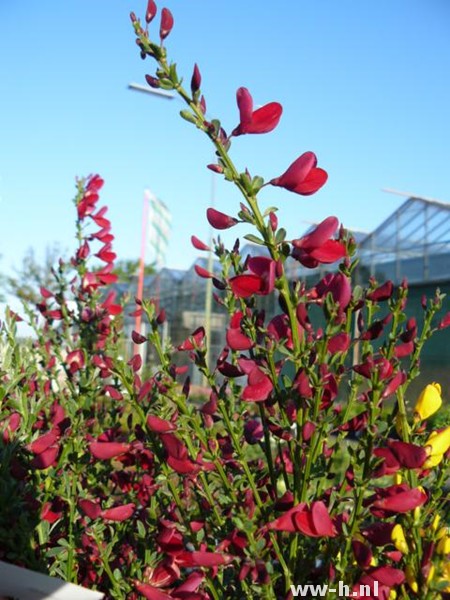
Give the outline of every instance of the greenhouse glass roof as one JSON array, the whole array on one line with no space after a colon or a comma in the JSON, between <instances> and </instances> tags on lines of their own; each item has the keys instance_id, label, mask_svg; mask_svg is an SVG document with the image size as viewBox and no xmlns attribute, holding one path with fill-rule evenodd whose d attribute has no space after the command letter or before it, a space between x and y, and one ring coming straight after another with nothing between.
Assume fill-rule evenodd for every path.
<instances>
[{"instance_id":1,"label":"greenhouse glass roof","mask_svg":"<svg viewBox=\"0 0 450 600\"><path fill-rule=\"evenodd\" d=\"M399 282L405 277L411 282L443 281L450 278L450 204L411 196L387 219L376 229L362 240L359 245L359 253L362 267L379 280L390 279Z\"/></svg>"}]
</instances>

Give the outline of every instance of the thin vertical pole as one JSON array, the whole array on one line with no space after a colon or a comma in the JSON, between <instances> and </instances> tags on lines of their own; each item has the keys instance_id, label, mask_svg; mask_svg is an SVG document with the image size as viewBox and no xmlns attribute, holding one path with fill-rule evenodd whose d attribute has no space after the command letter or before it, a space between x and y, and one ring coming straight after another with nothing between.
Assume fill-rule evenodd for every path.
<instances>
[{"instance_id":1,"label":"thin vertical pole","mask_svg":"<svg viewBox=\"0 0 450 600\"><path fill-rule=\"evenodd\" d=\"M141 238L141 248L139 265L138 280L137 292L136 296L137 300L142 301L143 297L143 292L145 268L145 254L147 242L148 225L149 205L147 194L144 194L143 203ZM139 307L135 318L135 331L140 334L141 332L142 319ZM140 350L139 344L134 343L134 354L139 354Z\"/></svg>"}]
</instances>

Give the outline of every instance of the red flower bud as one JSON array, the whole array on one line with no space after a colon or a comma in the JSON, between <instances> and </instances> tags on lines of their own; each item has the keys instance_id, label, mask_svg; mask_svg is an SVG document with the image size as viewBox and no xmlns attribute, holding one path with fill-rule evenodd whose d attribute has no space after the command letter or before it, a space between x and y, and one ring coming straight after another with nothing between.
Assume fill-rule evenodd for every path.
<instances>
[{"instance_id":1,"label":"red flower bud","mask_svg":"<svg viewBox=\"0 0 450 600\"><path fill-rule=\"evenodd\" d=\"M160 88L160 84L159 80L155 77L148 74L147 75L146 73L145 78L149 86L155 89L156 89Z\"/></svg>"},{"instance_id":2,"label":"red flower bud","mask_svg":"<svg viewBox=\"0 0 450 600\"><path fill-rule=\"evenodd\" d=\"M216 229L222 230L230 228L237 224L238 220L230 216L218 211L213 208L207 208L207 219L211 226Z\"/></svg>"},{"instance_id":3,"label":"red flower bud","mask_svg":"<svg viewBox=\"0 0 450 600\"><path fill-rule=\"evenodd\" d=\"M145 19L148 24L152 21L155 16L157 12L157 7L154 1L155 0L148 0L147 8L146 12Z\"/></svg>"},{"instance_id":4,"label":"red flower bud","mask_svg":"<svg viewBox=\"0 0 450 600\"><path fill-rule=\"evenodd\" d=\"M191 88L192 94L194 94L199 90L201 83L201 75L198 67L195 63L191 82Z\"/></svg>"},{"instance_id":5,"label":"red flower bud","mask_svg":"<svg viewBox=\"0 0 450 600\"><path fill-rule=\"evenodd\" d=\"M160 36L161 40L164 40L169 34L173 28L174 22L173 16L170 10L166 8L163 8L161 13Z\"/></svg>"}]
</instances>

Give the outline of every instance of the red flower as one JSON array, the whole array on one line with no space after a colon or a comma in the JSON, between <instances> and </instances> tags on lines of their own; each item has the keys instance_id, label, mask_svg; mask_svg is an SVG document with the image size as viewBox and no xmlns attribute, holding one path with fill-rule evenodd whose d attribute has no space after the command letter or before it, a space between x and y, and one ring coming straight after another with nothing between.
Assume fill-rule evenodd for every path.
<instances>
[{"instance_id":1,"label":"red flower","mask_svg":"<svg viewBox=\"0 0 450 600\"><path fill-rule=\"evenodd\" d=\"M248 267L251 273L238 275L229 280L230 286L234 294L238 297L248 297L254 294L263 295L268 295L274 290L275 282L276 262L268 257L253 257L248 260Z\"/></svg>"},{"instance_id":2,"label":"red flower","mask_svg":"<svg viewBox=\"0 0 450 600\"><path fill-rule=\"evenodd\" d=\"M317 156L312 152L306 152L296 159L282 175L268 182L272 185L282 187L290 191L303 195L310 195L316 192L326 183L328 176L326 171L317 167Z\"/></svg>"},{"instance_id":3,"label":"red flower","mask_svg":"<svg viewBox=\"0 0 450 600\"><path fill-rule=\"evenodd\" d=\"M94 442L89 445L89 449L94 458L101 460L107 460L116 457L129 451L131 445L117 442Z\"/></svg>"},{"instance_id":4,"label":"red flower","mask_svg":"<svg viewBox=\"0 0 450 600\"><path fill-rule=\"evenodd\" d=\"M248 374L248 383L242 393L242 399L246 401L251 401L258 402L267 400L273 389L273 384L270 378L255 364L252 370Z\"/></svg>"},{"instance_id":5,"label":"red flower","mask_svg":"<svg viewBox=\"0 0 450 600\"><path fill-rule=\"evenodd\" d=\"M191 242L194 247L198 250L204 251L208 251L211 249L206 244L193 235L192 237L191 235Z\"/></svg>"},{"instance_id":6,"label":"red flower","mask_svg":"<svg viewBox=\"0 0 450 600\"><path fill-rule=\"evenodd\" d=\"M213 208L207 208L207 219L210 225L215 229L222 230L230 228L237 224L238 220L226 214L216 210Z\"/></svg>"},{"instance_id":7,"label":"red flower","mask_svg":"<svg viewBox=\"0 0 450 600\"><path fill-rule=\"evenodd\" d=\"M101 511L100 515L103 519L120 522L125 520L131 517L135 510L135 503L129 503L124 505L123 505L104 510Z\"/></svg>"},{"instance_id":8,"label":"red flower","mask_svg":"<svg viewBox=\"0 0 450 600\"><path fill-rule=\"evenodd\" d=\"M349 279L342 273L338 272L333 274L331 273L326 275L317 285L315 289L318 294L321 298L325 298L331 292L334 302L338 303L340 310L345 310L350 302L352 293L351 285Z\"/></svg>"},{"instance_id":9,"label":"red flower","mask_svg":"<svg viewBox=\"0 0 450 600\"><path fill-rule=\"evenodd\" d=\"M131 335L132 341L136 344L141 344L147 341L147 337L134 330L133 330Z\"/></svg>"},{"instance_id":10,"label":"red flower","mask_svg":"<svg viewBox=\"0 0 450 600\"><path fill-rule=\"evenodd\" d=\"M157 416L149 415L146 422L149 429L153 432L161 434L162 433L167 433L176 429L176 426L172 423Z\"/></svg>"},{"instance_id":11,"label":"red flower","mask_svg":"<svg viewBox=\"0 0 450 600\"><path fill-rule=\"evenodd\" d=\"M215 552L201 551L180 551L176 557L176 561L180 566L189 567L201 566L204 567L213 567L228 564L233 560L231 556Z\"/></svg>"},{"instance_id":12,"label":"red flower","mask_svg":"<svg viewBox=\"0 0 450 600\"><path fill-rule=\"evenodd\" d=\"M322 501L317 501L312 503L311 509L307 507L306 503L299 503L276 520L268 524L268 528L278 531L298 532L311 537L334 537L337 533L326 507Z\"/></svg>"},{"instance_id":13,"label":"red flower","mask_svg":"<svg viewBox=\"0 0 450 600\"><path fill-rule=\"evenodd\" d=\"M189 337L185 339L183 343L179 345L177 349L181 351L192 350L202 346L205 335L205 329L202 327L198 327Z\"/></svg>"},{"instance_id":14,"label":"red flower","mask_svg":"<svg viewBox=\"0 0 450 600\"><path fill-rule=\"evenodd\" d=\"M94 502L90 500L85 499L81 499L78 503L81 510L91 519L95 519L99 517L102 511L99 502Z\"/></svg>"},{"instance_id":15,"label":"red flower","mask_svg":"<svg viewBox=\"0 0 450 600\"><path fill-rule=\"evenodd\" d=\"M323 221L311 232L302 238L293 241L294 250L292 252L292 256L304 266L308 268L314 268L321 264L327 264L332 263L346 256L346 247L341 241L332 239L339 225L337 217L331 216Z\"/></svg>"},{"instance_id":16,"label":"red flower","mask_svg":"<svg viewBox=\"0 0 450 600\"><path fill-rule=\"evenodd\" d=\"M381 518L394 515L398 513L406 513L424 504L427 500L427 496L425 492L417 488L410 489L405 483L401 485L395 485L385 488L380 488L377 494L378 498L370 505L370 510L374 516Z\"/></svg>"},{"instance_id":17,"label":"red flower","mask_svg":"<svg viewBox=\"0 0 450 600\"><path fill-rule=\"evenodd\" d=\"M247 88L242 87L237 90L236 98L240 114L240 124L233 130L232 135L236 136L251 133L256 134L267 133L273 130L277 125L281 117L282 111L282 106L276 102L272 102L265 105L253 112L253 100Z\"/></svg>"},{"instance_id":18,"label":"red flower","mask_svg":"<svg viewBox=\"0 0 450 600\"><path fill-rule=\"evenodd\" d=\"M254 346L254 342L242 331L241 327L241 323L243 316L243 312L237 311L233 316L230 322L230 326L226 332L226 341L231 350L238 351L248 350Z\"/></svg>"}]
</instances>

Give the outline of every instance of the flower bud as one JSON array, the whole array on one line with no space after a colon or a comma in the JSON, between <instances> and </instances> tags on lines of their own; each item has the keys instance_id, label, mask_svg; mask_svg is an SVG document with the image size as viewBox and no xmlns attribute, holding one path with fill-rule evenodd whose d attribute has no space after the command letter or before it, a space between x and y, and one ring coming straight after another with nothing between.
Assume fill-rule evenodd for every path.
<instances>
[{"instance_id":1,"label":"flower bud","mask_svg":"<svg viewBox=\"0 0 450 600\"><path fill-rule=\"evenodd\" d=\"M145 76L146 81L150 87L154 88L155 89L160 88L160 83L158 79L157 78L147 74Z\"/></svg>"},{"instance_id":2,"label":"flower bud","mask_svg":"<svg viewBox=\"0 0 450 600\"><path fill-rule=\"evenodd\" d=\"M145 19L148 24L152 21L155 16L157 11L157 7L154 1L155 0L148 0L147 8L146 12Z\"/></svg>"},{"instance_id":3,"label":"flower bud","mask_svg":"<svg viewBox=\"0 0 450 600\"><path fill-rule=\"evenodd\" d=\"M170 10L166 8L163 8L161 14L160 33L160 37L163 41L169 34L173 28L174 22L173 16Z\"/></svg>"},{"instance_id":4,"label":"flower bud","mask_svg":"<svg viewBox=\"0 0 450 600\"><path fill-rule=\"evenodd\" d=\"M191 82L191 88L192 94L194 94L199 90L201 83L201 75L198 67L195 63Z\"/></svg>"}]
</instances>

